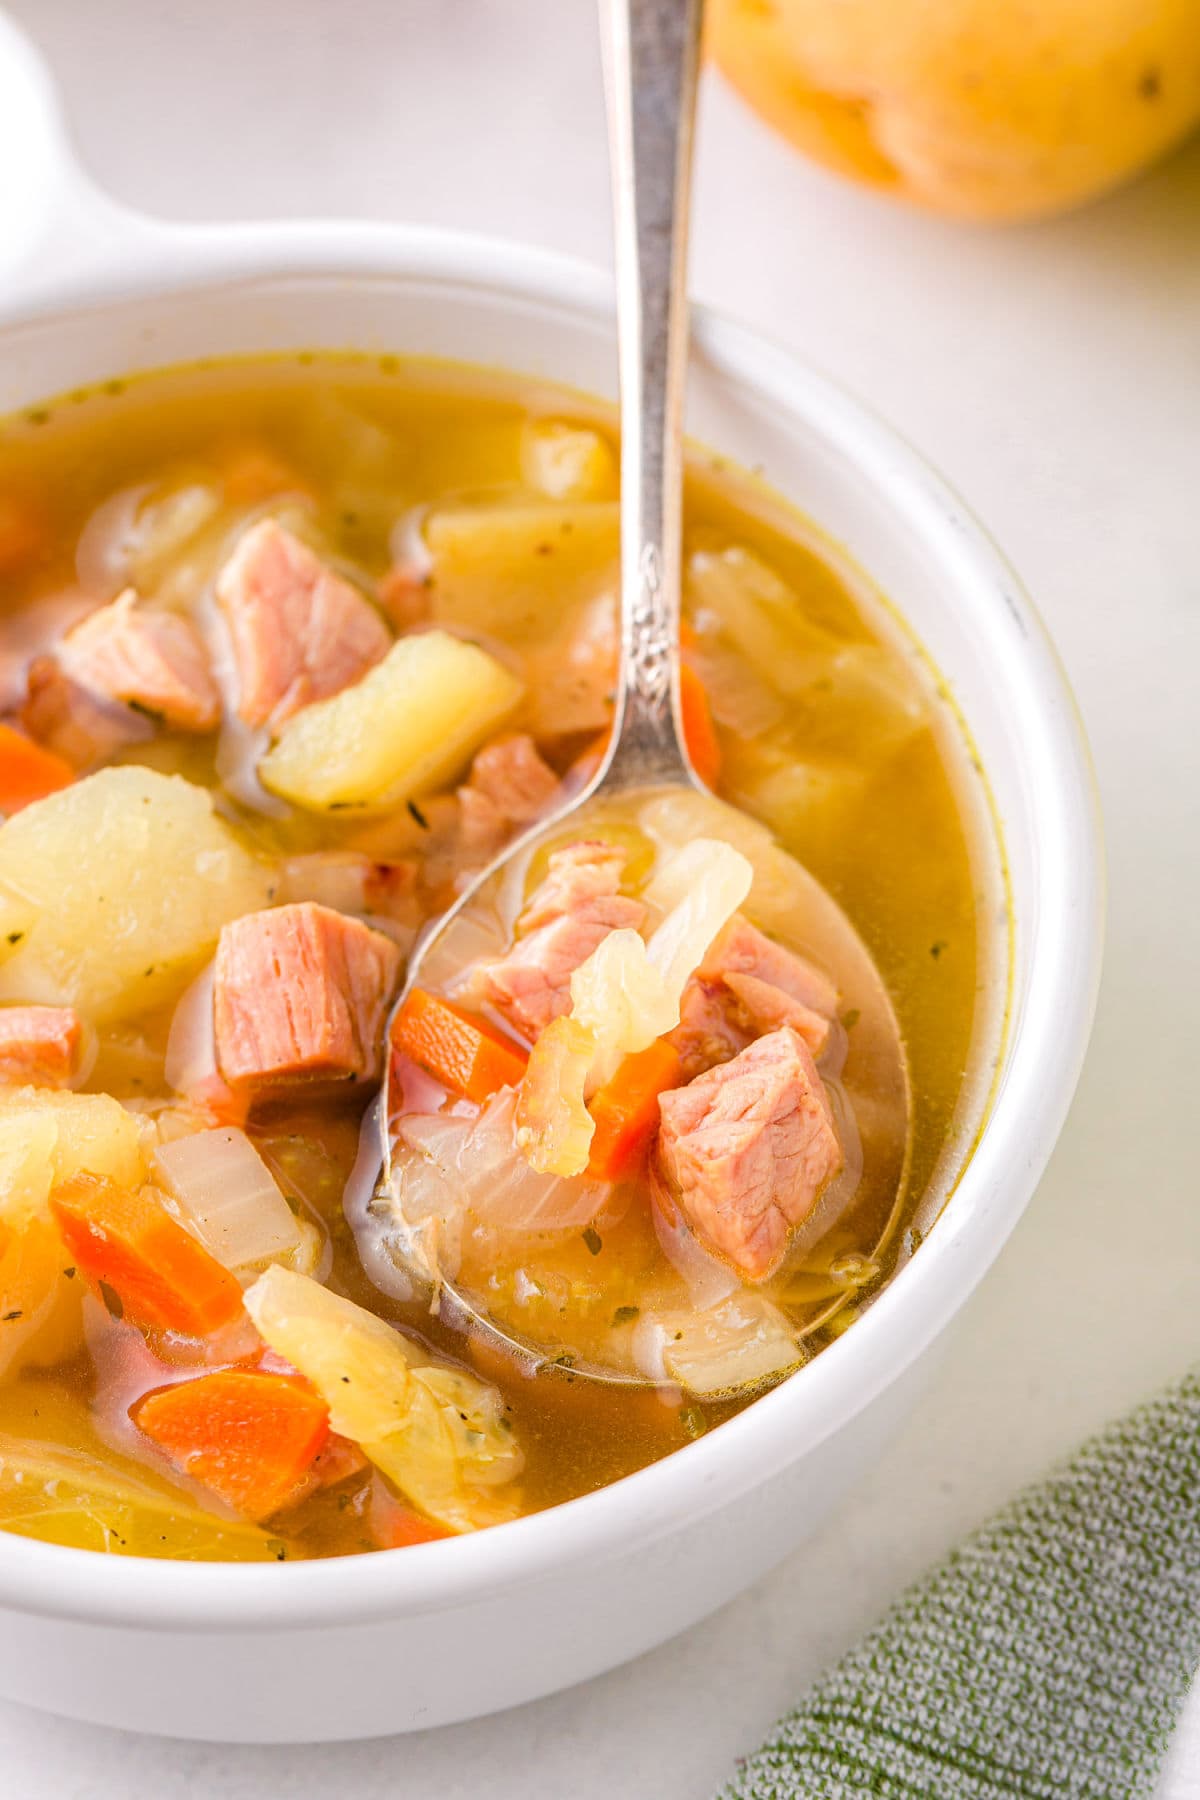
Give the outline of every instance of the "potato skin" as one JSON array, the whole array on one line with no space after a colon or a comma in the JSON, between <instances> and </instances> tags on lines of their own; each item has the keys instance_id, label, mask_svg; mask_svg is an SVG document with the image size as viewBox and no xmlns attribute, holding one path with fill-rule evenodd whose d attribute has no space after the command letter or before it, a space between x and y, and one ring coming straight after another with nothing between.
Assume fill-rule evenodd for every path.
<instances>
[{"instance_id":1,"label":"potato skin","mask_svg":"<svg viewBox=\"0 0 1200 1800\"><path fill-rule=\"evenodd\" d=\"M971 220L1007 221L1046 216L1082 204L1126 180L1184 138L1200 119L1200 0L968 0L708 0L707 50L729 81L761 116L801 150L836 171L923 207Z\"/></svg>"}]
</instances>

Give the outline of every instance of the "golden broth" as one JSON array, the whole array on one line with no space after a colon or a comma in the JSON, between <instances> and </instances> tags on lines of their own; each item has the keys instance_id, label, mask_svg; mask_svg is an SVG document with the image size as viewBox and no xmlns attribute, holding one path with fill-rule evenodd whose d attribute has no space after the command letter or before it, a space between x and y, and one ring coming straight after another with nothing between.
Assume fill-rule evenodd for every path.
<instances>
[{"instance_id":1,"label":"golden broth","mask_svg":"<svg viewBox=\"0 0 1200 1800\"><path fill-rule=\"evenodd\" d=\"M29 645L60 630L62 593L110 599L124 580L106 577L123 492L143 488L153 505L193 490L269 507L274 487L299 488L306 523L328 553L376 580L424 534L434 556L427 590L435 618L473 631L523 663L535 686L518 721L554 745L560 769L587 741L595 697L553 677L568 625L615 592L615 434L609 410L533 382L398 358L307 354L159 372L65 397L0 426L0 675L11 706ZM913 1246L905 1230L933 1181L939 1197L951 1184L947 1146L964 1152L982 1106L978 1077L995 1024L981 925L999 906L972 761L955 716L918 651L797 515L745 475L698 454L690 471L684 533L690 652L709 689L723 756L720 793L766 822L844 907L886 979L907 1049L914 1105L907 1189L894 1214L890 1199L852 1209L796 1275L796 1305L813 1351L852 1321L857 1307ZM66 1361L0 1379L0 1523L38 1536L143 1554L253 1558L340 1554L370 1548L380 1478L359 1472L260 1529L216 1518L199 1490L140 1455L122 1406L141 1392L129 1332L88 1297L85 1345ZM532 1511L604 1484L677 1447L726 1417L730 1404L668 1403L656 1394L610 1393L560 1373L528 1379L496 1353L380 1296L365 1279L340 1204L355 1148L355 1112L294 1102L256 1116L250 1130L288 1196L321 1228L331 1285L465 1360L503 1388L525 1457L522 1506ZM344 846L411 853L423 829L410 815L366 824L284 810L271 817L226 794L221 805L271 854ZM169 1007L106 1034L89 1087L140 1100L162 1095ZM608 448L583 469L584 493L558 498L530 487L530 420L571 420L595 430ZM190 557L202 586L220 535L197 501L196 532L140 548L143 591L168 591ZM212 742L162 734L121 757L215 783ZM422 892L428 910L447 894L444 870ZM11 1474L39 1446L18 1494ZM127 1360L123 1384L96 1378ZM32 524L4 537L5 516Z\"/></svg>"}]
</instances>

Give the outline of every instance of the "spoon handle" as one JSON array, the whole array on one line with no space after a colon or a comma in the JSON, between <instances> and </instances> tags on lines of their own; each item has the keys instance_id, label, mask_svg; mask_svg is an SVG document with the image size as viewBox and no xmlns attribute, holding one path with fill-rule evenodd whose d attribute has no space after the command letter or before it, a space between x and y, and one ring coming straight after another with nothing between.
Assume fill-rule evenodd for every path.
<instances>
[{"instance_id":1,"label":"spoon handle","mask_svg":"<svg viewBox=\"0 0 1200 1800\"><path fill-rule=\"evenodd\" d=\"M621 662L612 750L605 786L693 779L681 733L679 684L682 503L682 421L687 359L688 318L686 270L690 181L703 0L601 0L614 209L621 427Z\"/></svg>"}]
</instances>

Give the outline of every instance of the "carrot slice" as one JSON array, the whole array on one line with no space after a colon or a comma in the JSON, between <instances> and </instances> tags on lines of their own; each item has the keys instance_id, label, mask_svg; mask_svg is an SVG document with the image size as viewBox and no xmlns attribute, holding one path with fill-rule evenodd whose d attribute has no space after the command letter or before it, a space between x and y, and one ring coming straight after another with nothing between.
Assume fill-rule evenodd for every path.
<instances>
[{"instance_id":1,"label":"carrot slice","mask_svg":"<svg viewBox=\"0 0 1200 1800\"><path fill-rule=\"evenodd\" d=\"M480 1105L503 1086L514 1086L522 1079L529 1056L481 1019L427 991L414 988L403 1004L394 1029L394 1046L449 1089Z\"/></svg>"},{"instance_id":2,"label":"carrot slice","mask_svg":"<svg viewBox=\"0 0 1200 1800\"><path fill-rule=\"evenodd\" d=\"M679 1084L683 1067L678 1052L664 1039L659 1039L643 1050L625 1057L608 1083L601 1087L587 1104L595 1125L590 1154L589 1174L599 1180L614 1181L629 1175L641 1160L659 1124L659 1094Z\"/></svg>"},{"instance_id":3,"label":"carrot slice","mask_svg":"<svg viewBox=\"0 0 1200 1800\"><path fill-rule=\"evenodd\" d=\"M77 773L69 763L8 724L0 722L0 812L10 814L71 784Z\"/></svg>"},{"instance_id":4,"label":"carrot slice","mask_svg":"<svg viewBox=\"0 0 1200 1800\"><path fill-rule=\"evenodd\" d=\"M82 1173L56 1190L49 1202L71 1257L93 1286L110 1290L132 1323L202 1337L232 1320L241 1310L241 1288L235 1277L165 1209L152 1188L126 1189L109 1179Z\"/></svg>"},{"instance_id":5,"label":"carrot slice","mask_svg":"<svg viewBox=\"0 0 1200 1800\"><path fill-rule=\"evenodd\" d=\"M705 688L700 678L688 664L681 667L681 708L685 740L691 761L698 777L709 788L716 786L722 763L722 751L713 721Z\"/></svg>"},{"instance_id":6,"label":"carrot slice","mask_svg":"<svg viewBox=\"0 0 1200 1800\"><path fill-rule=\"evenodd\" d=\"M329 1437L328 1409L314 1389L300 1377L245 1369L227 1369L189 1379L150 1394L133 1409L134 1421L181 1473L202 1483L238 1513L256 1521L277 1512L294 1495Z\"/></svg>"}]
</instances>

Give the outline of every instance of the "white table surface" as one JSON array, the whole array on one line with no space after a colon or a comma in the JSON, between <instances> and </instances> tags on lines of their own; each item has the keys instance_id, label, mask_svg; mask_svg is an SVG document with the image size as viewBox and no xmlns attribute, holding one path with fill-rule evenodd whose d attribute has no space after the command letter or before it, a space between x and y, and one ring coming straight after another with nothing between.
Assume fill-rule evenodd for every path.
<instances>
[{"instance_id":1,"label":"white table surface","mask_svg":"<svg viewBox=\"0 0 1200 1800\"><path fill-rule=\"evenodd\" d=\"M51 1720L0 1704L0 1787L15 1799L107 1800L132 1793L241 1800L350 1794L418 1800L702 1799L813 1674L864 1629L905 1583L1059 1452L1196 1358L1200 1212L1191 1154L1196 1115L1194 1026L1200 971L1198 812L1200 617L1200 144L1119 197L1064 222L993 234L902 212L794 160L718 85L704 99L693 269L698 294L809 356L868 398L954 479L1017 563L1059 642L1091 734L1107 816L1112 888L1107 967L1093 1046L1070 1123L1034 1206L972 1306L956 1355L890 1454L827 1531L717 1618L629 1668L511 1715L403 1740L297 1750L166 1744ZM346 213L474 227L609 260L607 174L592 0L110 0L8 0L50 56L91 171L125 201L181 219ZM1200 1760L1178 1739L1162 1796L1200 1796Z\"/></svg>"}]
</instances>

